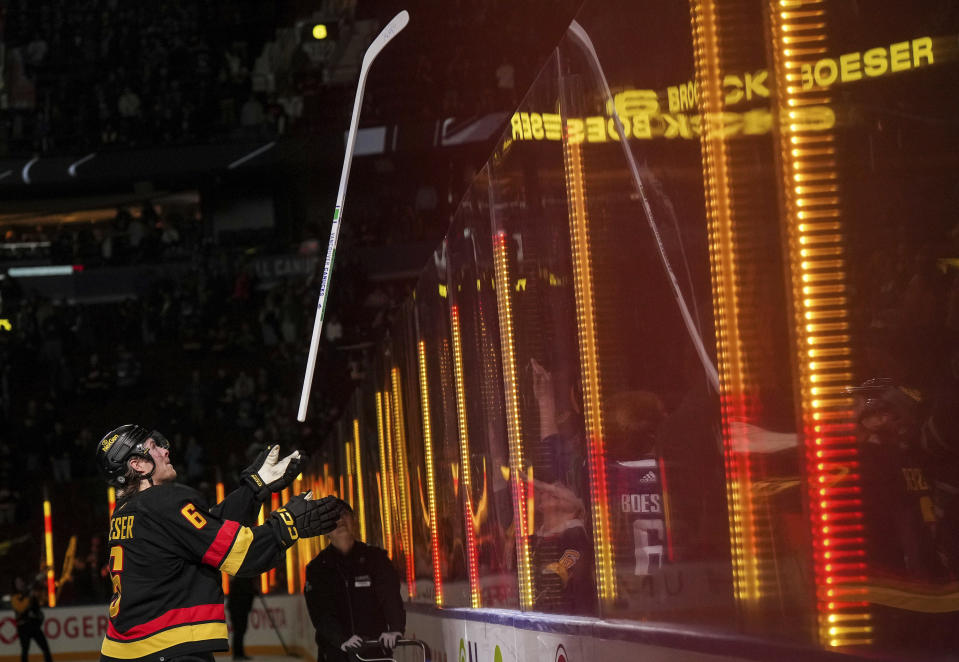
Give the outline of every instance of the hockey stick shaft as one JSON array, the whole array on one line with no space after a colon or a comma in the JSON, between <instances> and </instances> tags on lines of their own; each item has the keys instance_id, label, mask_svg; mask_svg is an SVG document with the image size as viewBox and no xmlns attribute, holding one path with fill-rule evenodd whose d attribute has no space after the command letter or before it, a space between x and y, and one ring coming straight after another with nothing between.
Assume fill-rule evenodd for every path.
<instances>
[{"instance_id":1,"label":"hockey stick shaft","mask_svg":"<svg viewBox=\"0 0 959 662\"><path fill-rule=\"evenodd\" d=\"M277 636L286 655L291 657L291 654L285 643L275 622L271 612L262 594L258 594L259 597L271 626Z\"/></svg>"},{"instance_id":2,"label":"hockey stick shaft","mask_svg":"<svg viewBox=\"0 0 959 662\"><path fill-rule=\"evenodd\" d=\"M398 13L386 26L369 46L362 61L344 157L343 165L332 223L329 243L325 260L310 347L304 378L297 417L298 422L305 422L312 384L332 270L339 233L356 136L368 72L373 61L391 39L406 27L409 21L409 14L405 10Z\"/></svg>"}]
</instances>

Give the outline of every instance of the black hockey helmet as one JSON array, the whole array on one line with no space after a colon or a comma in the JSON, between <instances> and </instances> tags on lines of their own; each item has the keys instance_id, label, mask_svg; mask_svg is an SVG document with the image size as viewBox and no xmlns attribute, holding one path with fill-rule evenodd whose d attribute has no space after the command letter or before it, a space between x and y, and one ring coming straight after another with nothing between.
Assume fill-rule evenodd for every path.
<instances>
[{"instance_id":1,"label":"black hockey helmet","mask_svg":"<svg viewBox=\"0 0 959 662\"><path fill-rule=\"evenodd\" d=\"M141 426L132 424L125 424L107 433L98 443L96 453L97 466L107 482L116 487L122 487L126 481L127 462L131 457L138 456L153 461L145 445L146 441L152 437L156 446L169 449L169 443L163 435L156 431L150 431Z\"/></svg>"}]
</instances>

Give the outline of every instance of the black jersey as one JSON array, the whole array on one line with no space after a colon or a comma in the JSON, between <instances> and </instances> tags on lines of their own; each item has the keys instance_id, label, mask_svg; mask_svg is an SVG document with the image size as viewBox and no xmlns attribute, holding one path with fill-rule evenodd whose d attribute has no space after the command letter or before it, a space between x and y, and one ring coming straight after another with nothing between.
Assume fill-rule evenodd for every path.
<instances>
[{"instance_id":1,"label":"black jersey","mask_svg":"<svg viewBox=\"0 0 959 662\"><path fill-rule=\"evenodd\" d=\"M595 610L595 593L593 567L592 541L581 519L569 520L561 529L548 532L542 530L531 536L529 546L534 573L534 609L538 611L571 614L593 614Z\"/></svg>"},{"instance_id":2,"label":"black jersey","mask_svg":"<svg viewBox=\"0 0 959 662\"><path fill-rule=\"evenodd\" d=\"M614 509L612 517L616 531L616 548L619 572L641 576L652 574L661 568L667 552L667 526L660 472L656 458L645 458L640 460L613 462L609 468L609 480L611 499Z\"/></svg>"},{"instance_id":3,"label":"black jersey","mask_svg":"<svg viewBox=\"0 0 959 662\"><path fill-rule=\"evenodd\" d=\"M173 657L194 653L229 650L220 573L249 576L266 571L281 559L285 546L273 529L272 519L264 525L251 529L240 524L256 506L252 492L245 487L238 489L212 510L205 508L201 495L190 487L172 483L155 486L134 495L117 507L109 523L110 565L114 591L109 609L110 619L101 650L101 661L136 660L163 661Z\"/></svg>"}]
</instances>

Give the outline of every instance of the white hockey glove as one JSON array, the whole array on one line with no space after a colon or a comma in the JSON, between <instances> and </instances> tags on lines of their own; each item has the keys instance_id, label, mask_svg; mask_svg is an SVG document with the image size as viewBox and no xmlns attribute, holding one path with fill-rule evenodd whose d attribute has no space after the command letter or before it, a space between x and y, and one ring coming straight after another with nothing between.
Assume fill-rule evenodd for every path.
<instances>
[{"instance_id":1,"label":"white hockey glove","mask_svg":"<svg viewBox=\"0 0 959 662\"><path fill-rule=\"evenodd\" d=\"M280 459L280 449L278 445L272 445L263 450L252 464L241 472L241 480L247 484L254 492L258 501L264 501L273 493L279 492L290 485L301 471L301 467L305 464L306 457L297 450Z\"/></svg>"}]
</instances>

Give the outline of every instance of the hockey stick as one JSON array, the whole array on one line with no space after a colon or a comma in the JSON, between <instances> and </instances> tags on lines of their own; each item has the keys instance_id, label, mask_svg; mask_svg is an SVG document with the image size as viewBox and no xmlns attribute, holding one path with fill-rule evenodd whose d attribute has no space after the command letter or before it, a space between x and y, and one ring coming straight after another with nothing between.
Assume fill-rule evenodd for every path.
<instances>
[{"instance_id":1,"label":"hockey stick","mask_svg":"<svg viewBox=\"0 0 959 662\"><path fill-rule=\"evenodd\" d=\"M315 319L297 418L300 423L305 421L318 350L322 325L332 268L339 231L352 158L367 76L372 62L383 49L409 23L409 13L404 9L392 19L368 47L362 61L349 132L345 150L344 161L332 223L329 243L325 261Z\"/></svg>"},{"instance_id":2,"label":"hockey stick","mask_svg":"<svg viewBox=\"0 0 959 662\"><path fill-rule=\"evenodd\" d=\"M271 626L279 640L286 656L292 656L292 654L286 645L275 622L268 606L262 594L258 594L259 597Z\"/></svg>"}]
</instances>

